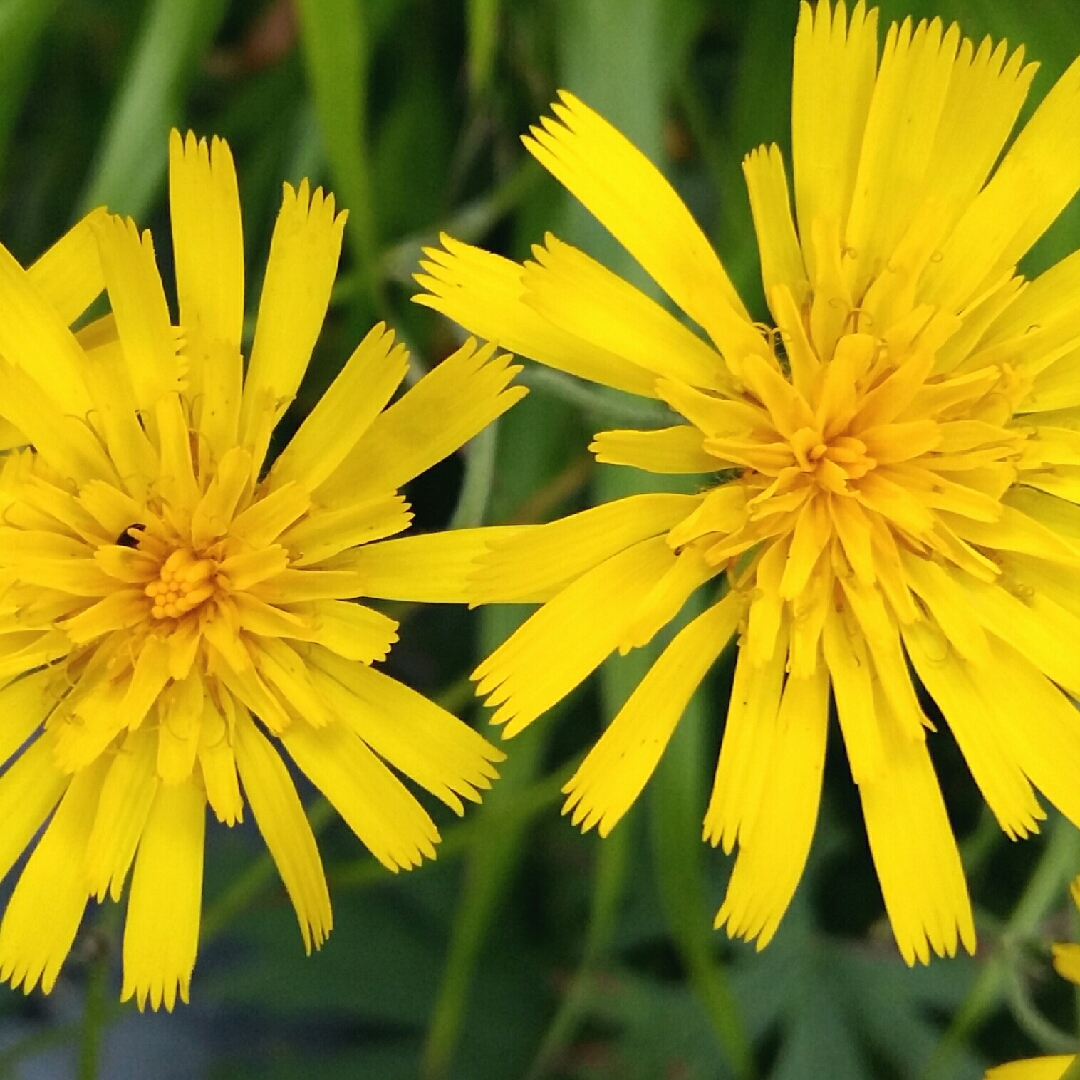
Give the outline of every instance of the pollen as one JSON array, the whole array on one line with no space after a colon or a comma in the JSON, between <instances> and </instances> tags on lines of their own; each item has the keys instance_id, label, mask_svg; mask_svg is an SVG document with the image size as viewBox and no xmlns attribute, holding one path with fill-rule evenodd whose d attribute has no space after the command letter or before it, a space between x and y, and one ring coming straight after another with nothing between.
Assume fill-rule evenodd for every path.
<instances>
[{"instance_id":1,"label":"pollen","mask_svg":"<svg viewBox=\"0 0 1080 1080\"><path fill-rule=\"evenodd\" d=\"M162 565L158 579L145 586L145 593L153 602L151 613L155 619L178 618L196 609L216 593L217 562L208 558L198 558L190 548L178 548L171 553Z\"/></svg>"}]
</instances>

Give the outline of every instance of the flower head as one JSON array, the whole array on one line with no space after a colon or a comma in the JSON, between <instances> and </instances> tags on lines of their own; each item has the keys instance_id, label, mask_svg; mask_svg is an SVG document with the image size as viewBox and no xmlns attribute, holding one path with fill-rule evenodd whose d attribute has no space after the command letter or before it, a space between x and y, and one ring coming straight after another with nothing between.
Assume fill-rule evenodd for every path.
<instances>
[{"instance_id":1,"label":"flower head","mask_svg":"<svg viewBox=\"0 0 1080 1080\"><path fill-rule=\"evenodd\" d=\"M546 600L544 607L477 669L480 687L512 735L565 695L611 653L647 643L702 584L719 578L723 596L676 635L566 788L574 821L607 833L642 790L694 689L733 634L740 638L735 679L704 837L740 851L717 923L764 946L776 929L805 866L819 803L830 701L835 704L887 910L906 960L974 947L974 928L961 864L931 762L920 684L944 715L988 804L1009 836L1031 833L1043 815L1034 787L1080 823L1080 718L1066 694L1080 694L1080 653L1062 644L1080 638L1080 254L1027 283L1014 267L1080 187L1080 63L1068 70L1001 156L1033 75L1020 50L970 42L938 20L890 27L879 61L875 11L823 3L802 8L796 39L792 120L794 215L783 159L776 146L754 150L744 161L771 323L754 323L698 226L660 172L603 119L568 93L525 141L530 151L608 227L688 318L683 321L583 253L549 235L523 266L448 239L427 254L421 301L520 354L580 376L668 403L679 422L661 430L600 432L591 447L600 461L665 474L715 474L697 494L636 494L494 544L477 571L474 600Z\"/></svg>"},{"instance_id":2,"label":"flower head","mask_svg":"<svg viewBox=\"0 0 1080 1080\"><path fill-rule=\"evenodd\" d=\"M370 332L271 466L266 465L271 434L301 382L324 317L339 257L344 221L331 196L287 186L273 238L246 375L240 347L244 308L242 235L236 177L228 146L172 135L170 190L180 327L173 328L150 237L128 221L96 211L57 246L61 254L26 272L0 247L0 410L17 445L0 472L0 759L11 762L0 779L0 872L6 873L46 821L0 923L0 974L12 984L50 989L77 930L88 896L118 898L132 869L124 942L124 997L172 1008L178 993L186 1001L198 940L206 805L226 825L241 819L246 801L282 875L308 948L321 944L331 927L330 901L315 841L279 746L327 797L380 862L396 871L435 855L436 826L388 763L458 811L490 783L500 753L453 716L372 667L396 641L396 622L353 598L403 593L438 573L418 541L377 542L407 528L411 515L397 488L457 448L520 396L505 358L469 343L387 408L406 371L407 353L381 325ZM112 313L73 335L67 325L105 287Z\"/></svg>"}]
</instances>

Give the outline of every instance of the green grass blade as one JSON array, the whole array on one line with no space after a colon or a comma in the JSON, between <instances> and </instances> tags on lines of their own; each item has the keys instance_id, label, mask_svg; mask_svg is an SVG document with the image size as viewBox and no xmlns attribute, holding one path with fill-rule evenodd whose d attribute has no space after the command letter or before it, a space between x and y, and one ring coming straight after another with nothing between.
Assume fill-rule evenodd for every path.
<instances>
[{"instance_id":1,"label":"green grass blade","mask_svg":"<svg viewBox=\"0 0 1080 1080\"><path fill-rule=\"evenodd\" d=\"M0 175L3 172L13 128L24 100L38 41L58 5L58 0L5 0L0 5Z\"/></svg>"},{"instance_id":2,"label":"green grass blade","mask_svg":"<svg viewBox=\"0 0 1080 1080\"><path fill-rule=\"evenodd\" d=\"M365 290L377 311L382 305L377 302L379 285L376 268L378 247L372 201L367 132L367 79L371 44L360 0L298 0L297 6L304 57L333 186L340 205L349 210L346 235Z\"/></svg>"},{"instance_id":3,"label":"green grass blade","mask_svg":"<svg viewBox=\"0 0 1080 1080\"><path fill-rule=\"evenodd\" d=\"M480 807L471 812L476 831L466 862L465 883L453 919L448 950L423 1051L422 1074L425 1080L439 1080L451 1072L482 953L490 929L509 888L523 852L529 820L517 810L539 778L545 747L551 728L550 716L539 720L504 747L509 757L499 767L500 776ZM499 424L499 461L503 463L491 494L490 515L493 520L509 520L543 484L558 473L568 449L563 438L567 409L550 399L528 398L506 415ZM484 610L481 619L481 654L486 656L514 631L524 617L519 607L497 607Z\"/></svg>"},{"instance_id":4,"label":"green grass blade","mask_svg":"<svg viewBox=\"0 0 1080 1080\"><path fill-rule=\"evenodd\" d=\"M475 100L488 88L493 72L497 46L500 15L500 0L467 0L466 13L467 18L468 68L470 92Z\"/></svg>"},{"instance_id":5,"label":"green grass blade","mask_svg":"<svg viewBox=\"0 0 1080 1080\"><path fill-rule=\"evenodd\" d=\"M169 129L182 122L185 90L200 57L214 35L225 12L225 0L155 0L148 7L127 68L113 105L91 174L79 203L81 212L103 204L118 213L140 218L158 195L166 173Z\"/></svg>"}]
</instances>

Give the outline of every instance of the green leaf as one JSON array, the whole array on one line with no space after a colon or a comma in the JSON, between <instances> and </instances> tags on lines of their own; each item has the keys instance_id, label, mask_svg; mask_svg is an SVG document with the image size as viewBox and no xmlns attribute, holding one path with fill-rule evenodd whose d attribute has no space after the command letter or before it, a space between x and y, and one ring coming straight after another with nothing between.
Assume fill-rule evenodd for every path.
<instances>
[{"instance_id":1,"label":"green leaf","mask_svg":"<svg viewBox=\"0 0 1080 1080\"><path fill-rule=\"evenodd\" d=\"M350 211L346 232L358 268L370 295L374 297L377 245L371 187L367 132L367 84L371 45L368 28L359 0L297 0L296 9L299 17L304 57L331 177L339 205Z\"/></svg>"},{"instance_id":2,"label":"green leaf","mask_svg":"<svg viewBox=\"0 0 1080 1080\"><path fill-rule=\"evenodd\" d=\"M500 14L500 0L467 0L468 68L470 91L474 98L486 91L491 80L496 52Z\"/></svg>"},{"instance_id":3,"label":"green leaf","mask_svg":"<svg viewBox=\"0 0 1080 1080\"><path fill-rule=\"evenodd\" d=\"M821 864L820 850L814 850L806 882L800 888L773 941L761 954L741 946L733 981L752 1033L758 1038L770 1032L780 1040L773 1080L801 1080L805 1077L827 1076L832 1080L870 1080L882 1074L873 1068L874 1061L889 1061L890 1076L911 1080L923 1077L942 1035L932 1015L954 1008L975 982L981 964L968 958L933 961L927 968L909 969L889 946L879 950L868 949L864 943L827 937L815 929L807 893ZM948 1068L949 1080L980 1080L985 1064L963 1047Z\"/></svg>"},{"instance_id":4,"label":"green leaf","mask_svg":"<svg viewBox=\"0 0 1080 1080\"><path fill-rule=\"evenodd\" d=\"M593 1045L593 1053L575 1055L582 1063L568 1072L576 1080L652 1080L663 1077L677 1077L681 1080L729 1080L733 1075L712 1037L710 1023L697 998L685 985L660 982L617 968L600 973L588 983L585 1014L594 1025L618 1032L610 1041Z\"/></svg>"},{"instance_id":5,"label":"green leaf","mask_svg":"<svg viewBox=\"0 0 1080 1080\"><path fill-rule=\"evenodd\" d=\"M216 32L226 9L225 0L155 0L146 8L146 14L109 117L91 174L80 200L81 213L103 203L116 213L141 218L157 196L166 173L169 129L183 122L185 93L196 63Z\"/></svg>"},{"instance_id":6,"label":"green leaf","mask_svg":"<svg viewBox=\"0 0 1080 1080\"><path fill-rule=\"evenodd\" d=\"M514 810L541 772L544 750L551 728L550 716L536 722L507 746L508 759L499 766L500 777L480 807L473 809L477 830L466 861L465 880L453 919L445 964L438 986L423 1055L422 1076L438 1079L451 1073L456 1063L464 1067L470 1047L458 1047L477 988L480 959L494 929L525 848L525 823ZM537 487L557 473L568 449L561 435L566 423L566 410L549 401L526 399L502 420L499 427L502 460L514 459L515 469L502 471L492 493L491 514L495 520L506 520ZM519 607L495 607L482 612L481 652L486 655L511 634L524 617ZM482 1040L490 1038L490 1027L481 1024ZM509 989L510 1000L514 1000L524 987ZM491 1075L472 1073L454 1073L458 1075Z\"/></svg>"},{"instance_id":7,"label":"green leaf","mask_svg":"<svg viewBox=\"0 0 1080 1080\"><path fill-rule=\"evenodd\" d=\"M0 5L0 174L4 167L14 124L22 107L39 38L58 6L58 0L4 0Z\"/></svg>"}]
</instances>

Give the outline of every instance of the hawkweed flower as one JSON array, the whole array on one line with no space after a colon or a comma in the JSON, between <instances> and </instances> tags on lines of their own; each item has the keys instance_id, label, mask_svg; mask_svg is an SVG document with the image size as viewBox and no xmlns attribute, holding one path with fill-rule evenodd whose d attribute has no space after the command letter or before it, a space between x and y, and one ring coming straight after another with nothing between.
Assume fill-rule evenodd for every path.
<instances>
[{"instance_id":1,"label":"hawkweed flower","mask_svg":"<svg viewBox=\"0 0 1080 1080\"><path fill-rule=\"evenodd\" d=\"M180 326L173 328L150 237L119 217L96 212L60 243L69 260L27 273L0 247L0 409L15 445L0 470L0 760L10 762L0 781L0 874L33 845L0 924L0 975L15 986L52 988L90 897L118 899L132 870L123 945L123 998L172 1009L177 995L187 1001L199 930L206 807L231 826L249 806L295 907L306 948L320 945L331 928L331 905L314 837L280 750L320 789L379 861L395 872L435 855L436 826L389 765L457 810L490 784L500 752L452 715L374 668L397 638L394 620L352 599L432 588L440 568L425 555L424 538L377 543L407 528L411 515L398 487L456 449L520 396L505 358L470 342L389 405L407 369L406 352L381 325L371 331L269 469L266 456L272 433L301 382L327 308L345 225L330 195L288 186L274 232L246 374L240 348L244 309L243 248L236 176L228 146L173 134L170 146L170 195ZM73 336L67 325L104 287L112 312Z\"/></svg>"},{"instance_id":2,"label":"hawkweed flower","mask_svg":"<svg viewBox=\"0 0 1080 1080\"><path fill-rule=\"evenodd\" d=\"M512 736L574 688L611 653L643 645L671 621L699 586L719 579L721 597L678 632L565 788L574 822L607 834L645 786L689 698L731 637L739 637L734 685L703 836L738 855L717 925L764 946L776 929L805 867L819 804L830 702L834 703L888 914L907 962L976 943L966 882L927 746L922 687L942 712L991 811L1012 838L1035 832L1043 815L1034 788L1080 824L1080 718L1068 696L1080 688L1080 483L1080 254L1027 283L1014 267L1080 187L1080 64L1067 71L1001 157L1034 73L1018 48L969 41L939 20L890 26L879 60L876 11L803 3L795 43L792 125L794 214L782 155L776 146L758 148L743 160L772 323L754 323L700 229L661 173L616 130L568 92L524 141L533 155L608 228L687 317L682 320L583 253L549 235L523 266L451 240L427 252L420 300L477 334L555 368L670 405L678 421L665 429L601 431L591 446L599 461L663 474L716 474L697 491L632 495L494 543L475 574L474 601L544 601L544 606L478 668L479 689Z\"/></svg>"},{"instance_id":3,"label":"hawkweed flower","mask_svg":"<svg viewBox=\"0 0 1080 1080\"><path fill-rule=\"evenodd\" d=\"M1015 1061L987 1070L984 1080L1060 1080L1076 1059L1075 1054L1045 1056ZM1052 946L1053 965L1057 973L1076 985L1080 987L1080 943L1059 943ZM1080 908L1080 877L1073 881L1070 891L1074 902Z\"/></svg>"}]
</instances>

